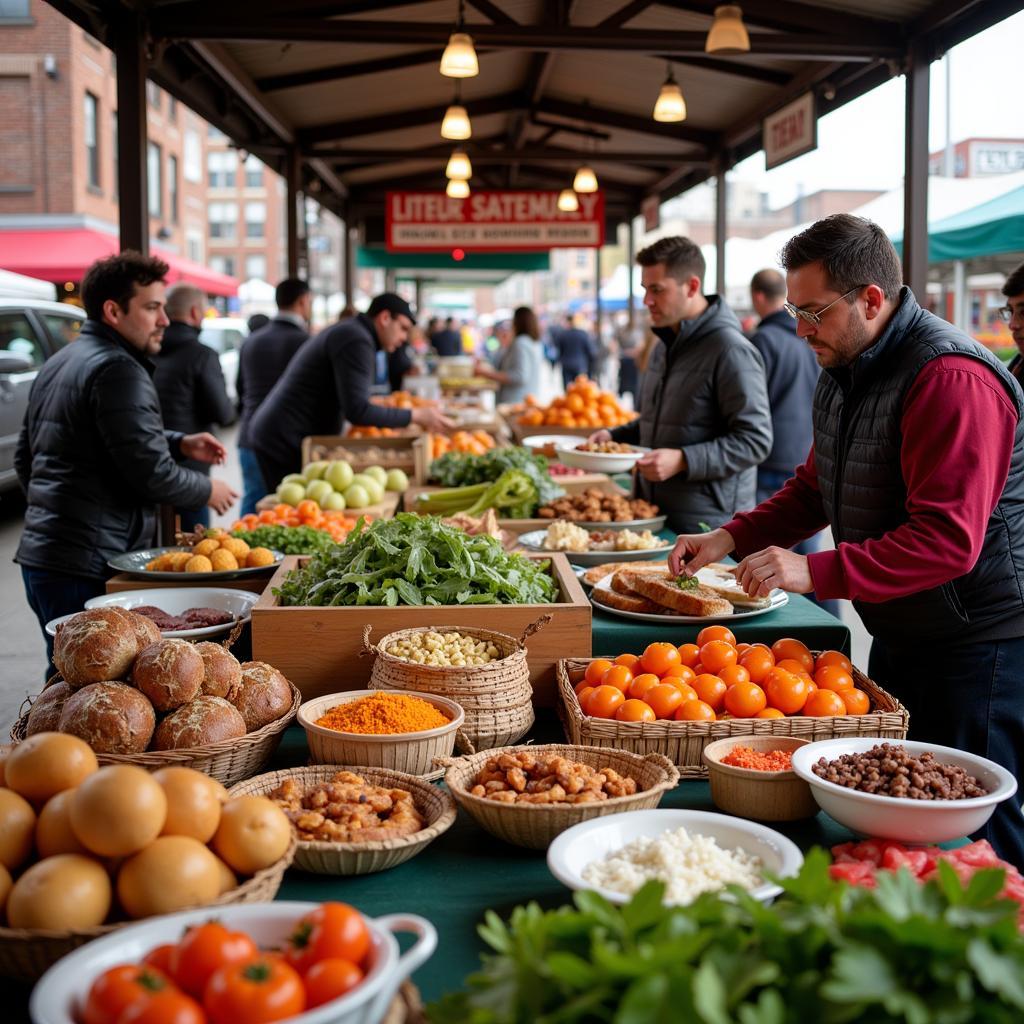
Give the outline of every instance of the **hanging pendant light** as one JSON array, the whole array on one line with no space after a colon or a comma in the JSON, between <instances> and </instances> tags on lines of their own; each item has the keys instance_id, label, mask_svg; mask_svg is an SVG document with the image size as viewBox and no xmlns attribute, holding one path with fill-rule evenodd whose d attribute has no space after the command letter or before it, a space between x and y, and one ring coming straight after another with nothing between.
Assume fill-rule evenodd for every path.
<instances>
[{"instance_id":1,"label":"hanging pendant light","mask_svg":"<svg viewBox=\"0 0 1024 1024\"><path fill-rule=\"evenodd\" d=\"M472 176L472 168L470 160L467 154L463 150L457 149L452 152L447 164L445 173L448 179L467 180Z\"/></svg>"},{"instance_id":2,"label":"hanging pendant light","mask_svg":"<svg viewBox=\"0 0 1024 1024\"><path fill-rule=\"evenodd\" d=\"M590 166L582 165L576 172L573 184L573 191L578 194L598 192L599 185L594 171Z\"/></svg>"},{"instance_id":3,"label":"hanging pendant light","mask_svg":"<svg viewBox=\"0 0 1024 1024\"><path fill-rule=\"evenodd\" d=\"M441 127L441 136L446 139L457 141L469 139L472 134L471 124L467 110L461 103L461 95L460 82L456 79L454 101L447 109Z\"/></svg>"},{"instance_id":4,"label":"hanging pendant light","mask_svg":"<svg viewBox=\"0 0 1024 1024\"><path fill-rule=\"evenodd\" d=\"M478 62L471 36L463 31L464 9L464 0L460 0L458 15L455 31L451 34L445 50L442 56L439 70L442 76L459 79L477 76L479 72Z\"/></svg>"},{"instance_id":5,"label":"hanging pendant light","mask_svg":"<svg viewBox=\"0 0 1024 1024\"><path fill-rule=\"evenodd\" d=\"M675 79L670 65L667 65L667 78L662 86L654 108L653 115L654 120L661 122L680 122L686 119L687 113L685 101L680 88Z\"/></svg>"},{"instance_id":6,"label":"hanging pendant light","mask_svg":"<svg viewBox=\"0 0 1024 1024\"><path fill-rule=\"evenodd\" d=\"M742 19L742 8L736 5L722 5L715 9L714 20L705 42L705 52L712 54L737 54L751 51L748 34Z\"/></svg>"},{"instance_id":7,"label":"hanging pendant light","mask_svg":"<svg viewBox=\"0 0 1024 1024\"><path fill-rule=\"evenodd\" d=\"M463 199L469 197L470 193L470 188L468 180L456 179L449 179L446 188L446 195L451 198Z\"/></svg>"},{"instance_id":8,"label":"hanging pendant light","mask_svg":"<svg viewBox=\"0 0 1024 1024\"><path fill-rule=\"evenodd\" d=\"M577 212L579 205L577 196L573 189L567 188L562 190L559 194L557 202L557 208L563 212Z\"/></svg>"}]
</instances>

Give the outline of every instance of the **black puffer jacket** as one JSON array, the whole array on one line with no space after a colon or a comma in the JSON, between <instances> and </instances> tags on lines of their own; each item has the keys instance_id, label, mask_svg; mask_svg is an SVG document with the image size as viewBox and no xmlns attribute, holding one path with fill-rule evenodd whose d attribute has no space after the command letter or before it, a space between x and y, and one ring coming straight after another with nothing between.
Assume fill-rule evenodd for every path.
<instances>
[{"instance_id":1,"label":"black puffer jacket","mask_svg":"<svg viewBox=\"0 0 1024 1024\"><path fill-rule=\"evenodd\" d=\"M152 506L161 503L194 508L206 504L212 487L208 479L176 464L182 433L164 432L157 395L151 379L152 363L110 328L88 319L77 339L46 362L33 385L15 459L17 472L28 501L23 532L15 560L24 566L101 579L110 575L106 562L111 556L149 545L153 539L155 520Z\"/></svg>"}]
</instances>

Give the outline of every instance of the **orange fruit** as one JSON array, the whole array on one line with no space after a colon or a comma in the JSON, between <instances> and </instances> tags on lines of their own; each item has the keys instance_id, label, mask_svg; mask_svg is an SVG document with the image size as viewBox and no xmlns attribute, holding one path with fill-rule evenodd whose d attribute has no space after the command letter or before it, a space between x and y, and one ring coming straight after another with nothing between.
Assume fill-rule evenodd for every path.
<instances>
[{"instance_id":1,"label":"orange fruit","mask_svg":"<svg viewBox=\"0 0 1024 1024\"><path fill-rule=\"evenodd\" d=\"M619 721L656 721L655 711L646 703L642 700L636 699L626 699L615 711L614 718Z\"/></svg>"},{"instance_id":2,"label":"orange fruit","mask_svg":"<svg viewBox=\"0 0 1024 1024\"><path fill-rule=\"evenodd\" d=\"M671 718L675 711L683 702L683 695L677 687L668 683L662 683L647 690L644 696L644 700L654 711L657 718L662 719Z\"/></svg>"},{"instance_id":3,"label":"orange fruit","mask_svg":"<svg viewBox=\"0 0 1024 1024\"><path fill-rule=\"evenodd\" d=\"M740 665L736 664L734 665L729 665L719 670L718 674L728 686L732 686L738 683L750 683L750 675L747 669Z\"/></svg>"},{"instance_id":4,"label":"orange fruit","mask_svg":"<svg viewBox=\"0 0 1024 1024\"><path fill-rule=\"evenodd\" d=\"M803 715L808 717L829 716L837 716L847 714L846 706L840 694L832 690L819 688L808 697L802 711Z\"/></svg>"},{"instance_id":5,"label":"orange fruit","mask_svg":"<svg viewBox=\"0 0 1024 1024\"><path fill-rule=\"evenodd\" d=\"M727 666L736 664L738 656L735 647L723 640L712 640L700 647L700 662L708 672L715 673Z\"/></svg>"},{"instance_id":6,"label":"orange fruit","mask_svg":"<svg viewBox=\"0 0 1024 1024\"><path fill-rule=\"evenodd\" d=\"M624 703L625 697L621 689L610 685L603 685L596 687L593 693L589 695L585 709L587 715L600 718L612 718L620 705Z\"/></svg>"},{"instance_id":7,"label":"orange fruit","mask_svg":"<svg viewBox=\"0 0 1024 1024\"><path fill-rule=\"evenodd\" d=\"M771 650L776 662L786 659L791 659L802 662L806 671L810 673L814 667L814 658L810 651L801 641L791 638L783 638L778 640L772 645Z\"/></svg>"},{"instance_id":8,"label":"orange fruit","mask_svg":"<svg viewBox=\"0 0 1024 1024\"><path fill-rule=\"evenodd\" d=\"M662 678L664 681L680 680L684 682L691 682L696 675L692 668L681 663L672 667Z\"/></svg>"},{"instance_id":9,"label":"orange fruit","mask_svg":"<svg viewBox=\"0 0 1024 1024\"><path fill-rule=\"evenodd\" d=\"M771 669L775 664L775 660L770 650L762 646L753 645L739 656L738 663L748 671L751 681L760 684Z\"/></svg>"},{"instance_id":10,"label":"orange fruit","mask_svg":"<svg viewBox=\"0 0 1024 1024\"><path fill-rule=\"evenodd\" d=\"M659 677L651 673L643 673L634 677L628 689L628 697L642 700L647 691L661 683Z\"/></svg>"},{"instance_id":11,"label":"orange fruit","mask_svg":"<svg viewBox=\"0 0 1024 1024\"><path fill-rule=\"evenodd\" d=\"M722 708L725 694L728 688L725 683L719 676L707 673L703 673L694 679L692 686L701 701L709 705L713 710L718 711Z\"/></svg>"},{"instance_id":12,"label":"orange fruit","mask_svg":"<svg viewBox=\"0 0 1024 1024\"><path fill-rule=\"evenodd\" d=\"M688 683L683 682L672 677L666 677L665 682L675 686L682 694L684 701L691 700L695 700L699 699L696 690Z\"/></svg>"},{"instance_id":13,"label":"orange fruit","mask_svg":"<svg viewBox=\"0 0 1024 1024\"><path fill-rule=\"evenodd\" d=\"M700 649L696 644L690 643L684 643L677 648L680 658L681 663L692 668L699 661Z\"/></svg>"},{"instance_id":14,"label":"orange fruit","mask_svg":"<svg viewBox=\"0 0 1024 1024\"><path fill-rule=\"evenodd\" d=\"M620 665L624 665L637 674L640 659L637 655L629 653L624 653L617 656L614 660L614 664Z\"/></svg>"},{"instance_id":15,"label":"orange fruit","mask_svg":"<svg viewBox=\"0 0 1024 1024\"><path fill-rule=\"evenodd\" d=\"M774 707L786 714L795 714L802 710L808 698L809 688L807 678L776 667L771 670L765 678L764 689L770 706Z\"/></svg>"},{"instance_id":16,"label":"orange fruit","mask_svg":"<svg viewBox=\"0 0 1024 1024\"><path fill-rule=\"evenodd\" d=\"M756 684L747 681L735 683L727 689L724 698L725 709L736 718L750 718L766 708L767 699L763 690Z\"/></svg>"},{"instance_id":17,"label":"orange fruit","mask_svg":"<svg viewBox=\"0 0 1024 1024\"><path fill-rule=\"evenodd\" d=\"M815 671L826 666L837 665L843 668L847 672L852 674L853 668L851 660L845 655L838 651L834 650L829 650L821 653L817 658L815 662Z\"/></svg>"},{"instance_id":18,"label":"orange fruit","mask_svg":"<svg viewBox=\"0 0 1024 1024\"><path fill-rule=\"evenodd\" d=\"M754 717L761 719L772 719L783 718L785 717L781 711L773 707L767 707L757 713Z\"/></svg>"},{"instance_id":19,"label":"orange fruit","mask_svg":"<svg viewBox=\"0 0 1024 1024\"><path fill-rule=\"evenodd\" d=\"M866 693L862 690L851 687L838 691L838 694L843 701L846 708L846 713L852 715L861 715L870 713L870 699Z\"/></svg>"},{"instance_id":20,"label":"orange fruit","mask_svg":"<svg viewBox=\"0 0 1024 1024\"><path fill-rule=\"evenodd\" d=\"M647 646L640 659L640 664L644 671L653 673L659 677L665 675L672 666L682 663L680 653L674 645L664 642L655 642Z\"/></svg>"},{"instance_id":21,"label":"orange fruit","mask_svg":"<svg viewBox=\"0 0 1024 1024\"><path fill-rule=\"evenodd\" d=\"M819 688L837 691L853 688L854 684L852 675L840 665L826 665L818 669L814 676L814 680Z\"/></svg>"},{"instance_id":22,"label":"orange fruit","mask_svg":"<svg viewBox=\"0 0 1024 1024\"><path fill-rule=\"evenodd\" d=\"M609 685L617 688L625 694L633 680L633 675L630 669L621 665L613 665L604 672L601 678L600 682L602 686Z\"/></svg>"},{"instance_id":23,"label":"orange fruit","mask_svg":"<svg viewBox=\"0 0 1024 1024\"><path fill-rule=\"evenodd\" d=\"M689 700L683 702L676 710L674 717L676 721L715 721L716 717L714 709L702 700Z\"/></svg>"},{"instance_id":24,"label":"orange fruit","mask_svg":"<svg viewBox=\"0 0 1024 1024\"><path fill-rule=\"evenodd\" d=\"M806 676L810 678L810 671L805 667L803 662L792 658L784 658L776 662L776 667L783 669L787 671Z\"/></svg>"},{"instance_id":25,"label":"orange fruit","mask_svg":"<svg viewBox=\"0 0 1024 1024\"><path fill-rule=\"evenodd\" d=\"M593 688L591 683L590 683L583 677L574 687L574 691L578 697L582 690L588 687Z\"/></svg>"},{"instance_id":26,"label":"orange fruit","mask_svg":"<svg viewBox=\"0 0 1024 1024\"><path fill-rule=\"evenodd\" d=\"M607 659L598 658L591 662L586 669L585 680L591 685L595 686L600 685L601 678L606 671L611 668L613 663Z\"/></svg>"},{"instance_id":27,"label":"orange fruit","mask_svg":"<svg viewBox=\"0 0 1024 1024\"><path fill-rule=\"evenodd\" d=\"M707 643L713 640L720 640L736 647L736 637L725 625L711 625L703 628L698 634L696 641L698 647L702 647Z\"/></svg>"},{"instance_id":28,"label":"orange fruit","mask_svg":"<svg viewBox=\"0 0 1024 1024\"><path fill-rule=\"evenodd\" d=\"M590 696L594 691L595 688L589 685L585 685L576 692L577 699L581 709L586 713L586 705Z\"/></svg>"}]
</instances>

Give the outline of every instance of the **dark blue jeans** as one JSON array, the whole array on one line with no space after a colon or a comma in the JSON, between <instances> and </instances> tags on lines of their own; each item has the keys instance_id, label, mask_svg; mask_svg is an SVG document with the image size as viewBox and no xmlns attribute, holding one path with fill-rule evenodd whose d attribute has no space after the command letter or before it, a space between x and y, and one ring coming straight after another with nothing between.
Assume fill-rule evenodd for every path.
<instances>
[{"instance_id":1,"label":"dark blue jeans","mask_svg":"<svg viewBox=\"0 0 1024 1024\"><path fill-rule=\"evenodd\" d=\"M1024 816L1020 810L1024 785L1024 637L1007 640L953 645L896 645L875 639L870 653L869 676L904 703L910 714L908 739L960 748L997 762L1017 777L1019 788L1017 794L999 805L985 827L971 838L988 840L1002 858L1024 870Z\"/></svg>"},{"instance_id":2,"label":"dark blue jeans","mask_svg":"<svg viewBox=\"0 0 1024 1024\"><path fill-rule=\"evenodd\" d=\"M56 670L53 664L53 639L45 632L45 624L56 617L81 611L86 600L105 593L105 582L100 579L62 574L54 571L31 568L22 566L21 571L28 603L37 617L46 642L48 666L45 678L49 678Z\"/></svg>"},{"instance_id":3,"label":"dark blue jeans","mask_svg":"<svg viewBox=\"0 0 1024 1024\"><path fill-rule=\"evenodd\" d=\"M256 503L269 492L258 460L255 453L252 449L240 446L238 450L240 466L243 478L243 497L240 515L245 515L256 512Z\"/></svg>"}]
</instances>

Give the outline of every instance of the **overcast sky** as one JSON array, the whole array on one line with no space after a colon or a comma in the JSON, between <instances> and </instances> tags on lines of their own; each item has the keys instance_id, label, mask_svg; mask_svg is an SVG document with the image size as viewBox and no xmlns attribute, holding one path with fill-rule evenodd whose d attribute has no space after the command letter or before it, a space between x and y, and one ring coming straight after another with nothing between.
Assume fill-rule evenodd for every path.
<instances>
[{"instance_id":1,"label":"overcast sky","mask_svg":"<svg viewBox=\"0 0 1024 1024\"><path fill-rule=\"evenodd\" d=\"M732 174L738 178L754 181L770 193L770 206L777 207L793 201L801 184L806 194L824 188L876 188L885 190L900 186L903 173L905 79L901 76L818 121L818 149L766 173L762 152L737 165ZM1024 57L1024 11L955 47L945 59L933 63L931 73L930 151L945 146L946 87L945 82L947 60L951 65L952 113L950 132L953 142L972 136L1024 138L1024 105L1021 101Z\"/></svg>"}]
</instances>

